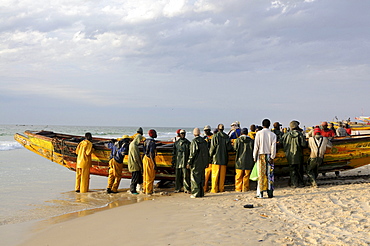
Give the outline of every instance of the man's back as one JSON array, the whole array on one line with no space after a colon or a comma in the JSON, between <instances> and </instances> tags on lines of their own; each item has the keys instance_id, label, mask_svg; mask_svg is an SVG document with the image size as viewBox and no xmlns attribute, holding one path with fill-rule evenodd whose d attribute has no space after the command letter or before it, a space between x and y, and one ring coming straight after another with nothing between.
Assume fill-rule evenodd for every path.
<instances>
[{"instance_id":1,"label":"man's back","mask_svg":"<svg viewBox=\"0 0 370 246\"><path fill-rule=\"evenodd\" d=\"M271 154L271 158L274 159L276 155L276 135L267 128L265 128L262 130L257 132L255 139L253 156L256 160L257 155L264 154Z\"/></svg>"}]
</instances>

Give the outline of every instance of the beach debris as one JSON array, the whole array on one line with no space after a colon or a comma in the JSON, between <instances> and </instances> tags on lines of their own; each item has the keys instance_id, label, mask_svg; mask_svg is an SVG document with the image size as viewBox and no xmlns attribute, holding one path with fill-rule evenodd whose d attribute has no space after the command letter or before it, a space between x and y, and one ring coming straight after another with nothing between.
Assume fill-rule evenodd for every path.
<instances>
[{"instance_id":1,"label":"beach debris","mask_svg":"<svg viewBox=\"0 0 370 246\"><path fill-rule=\"evenodd\" d=\"M253 208L254 207L253 204L248 204L244 205L244 208Z\"/></svg>"},{"instance_id":2,"label":"beach debris","mask_svg":"<svg viewBox=\"0 0 370 246\"><path fill-rule=\"evenodd\" d=\"M260 216L268 218L266 217L269 217L265 214L260 214Z\"/></svg>"},{"instance_id":3,"label":"beach debris","mask_svg":"<svg viewBox=\"0 0 370 246\"><path fill-rule=\"evenodd\" d=\"M171 195L167 192L160 192L160 195L165 196L169 196Z\"/></svg>"}]
</instances>

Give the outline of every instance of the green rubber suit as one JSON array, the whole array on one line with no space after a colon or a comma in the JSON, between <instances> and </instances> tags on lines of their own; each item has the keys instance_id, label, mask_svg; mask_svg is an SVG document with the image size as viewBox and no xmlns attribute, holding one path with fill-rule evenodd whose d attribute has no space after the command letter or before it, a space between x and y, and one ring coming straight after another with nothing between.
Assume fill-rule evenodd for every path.
<instances>
[{"instance_id":1,"label":"green rubber suit","mask_svg":"<svg viewBox=\"0 0 370 246\"><path fill-rule=\"evenodd\" d=\"M308 145L303 135L300 131L294 129L287 133L283 135L282 140L286 156L289 166L290 176L291 180L291 184L294 188L304 184L303 179L303 149Z\"/></svg>"},{"instance_id":2,"label":"green rubber suit","mask_svg":"<svg viewBox=\"0 0 370 246\"><path fill-rule=\"evenodd\" d=\"M190 150L190 141L184 137L182 136L181 138L177 140L174 144L173 153L172 164L175 169L175 191L180 191L183 187L185 192L190 192L190 171L186 167L188 161Z\"/></svg>"},{"instance_id":3,"label":"green rubber suit","mask_svg":"<svg viewBox=\"0 0 370 246\"><path fill-rule=\"evenodd\" d=\"M203 190L205 175L205 169L209 163L209 157L208 144L201 136L196 136L192 141L190 147L190 156L188 161L188 165L191 170L191 191L193 196L198 197L204 197L204 188Z\"/></svg>"}]
</instances>

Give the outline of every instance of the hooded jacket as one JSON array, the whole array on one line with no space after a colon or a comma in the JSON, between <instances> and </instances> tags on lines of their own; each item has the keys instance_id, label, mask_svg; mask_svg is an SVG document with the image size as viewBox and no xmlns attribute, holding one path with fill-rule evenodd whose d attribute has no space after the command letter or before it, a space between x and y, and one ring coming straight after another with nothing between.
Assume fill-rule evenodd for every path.
<instances>
[{"instance_id":1,"label":"hooded jacket","mask_svg":"<svg viewBox=\"0 0 370 246\"><path fill-rule=\"evenodd\" d=\"M130 172L139 171L141 171L143 166L142 161L140 154L140 151L138 146L142 139L142 135L140 134L139 134L135 136L134 140L130 143L129 147L128 160L128 168Z\"/></svg>"},{"instance_id":2,"label":"hooded jacket","mask_svg":"<svg viewBox=\"0 0 370 246\"><path fill-rule=\"evenodd\" d=\"M293 130L284 134L282 138L285 153L289 164L299 164L303 163L303 150L307 145L306 141L303 135L300 131L294 130Z\"/></svg>"},{"instance_id":3,"label":"hooded jacket","mask_svg":"<svg viewBox=\"0 0 370 246\"><path fill-rule=\"evenodd\" d=\"M192 141L190 145L190 155L188 160L188 164L189 164L192 170L192 172L198 174L204 172L205 169L208 164L209 160L208 145L206 141L201 137L197 135Z\"/></svg>"},{"instance_id":4,"label":"hooded jacket","mask_svg":"<svg viewBox=\"0 0 370 246\"><path fill-rule=\"evenodd\" d=\"M174 143L173 154L172 162L175 166L177 168L185 168L187 164L189 158L190 150L190 142L188 139L184 138L180 138Z\"/></svg>"},{"instance_id":5,"label":"hooded jacket","mask_svg":"<svg viewBox=\"0 0 370 246\"><path fill-rule=\"evenodd\" d=\"M212 164L223 165L227 165L228 163L228 152L232 150L231 140L230 140L228 135L223 132L217 132L213 137L211 141L211 146L209 152L210 155L212 159Z\"/></svg>"},{"instance_id":6,"label":"hooded jacket","mask_svg":"<svg viewBox=\"0 0 370 246\"><path fill-rule=\"evenodd\" d=\"M252 169L254 165L253 154L254 140L250 138L250 137L246 135L242 135L241 137L235 140L234 145L234 150L236 151L235 166L236 169L247 170L252 170Z\"/></svg>"}]
</instances>

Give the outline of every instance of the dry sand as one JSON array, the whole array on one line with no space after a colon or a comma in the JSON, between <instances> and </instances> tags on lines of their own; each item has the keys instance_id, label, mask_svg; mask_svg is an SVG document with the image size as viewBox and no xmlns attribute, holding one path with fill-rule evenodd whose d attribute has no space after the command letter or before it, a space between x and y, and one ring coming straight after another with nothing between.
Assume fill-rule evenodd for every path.
<instances>
[{"instance_id":1,"label":"dry sand","mask_svg":"<svg viewBox=\"0 0 370 246\"><path fill-rule=\"evenodd\" d=\"M77 245L81 246L88 245L370 245L370 202L369 183L351 184L322 185L317 188L308 187L295 189L288 187L282 182L280 186L275 189L275 198L254 199L255 192L237 193L233 191L215 194L207 193L205 198L190 199L188 194L153 195L151 200L135 204L118 207L67 221L41 226L35 226L31 235L22 245ZM243 208L247 204L253 204L255 208ZM368 171L369 167L361 170Z\"/></svg>"}]
</instances>

